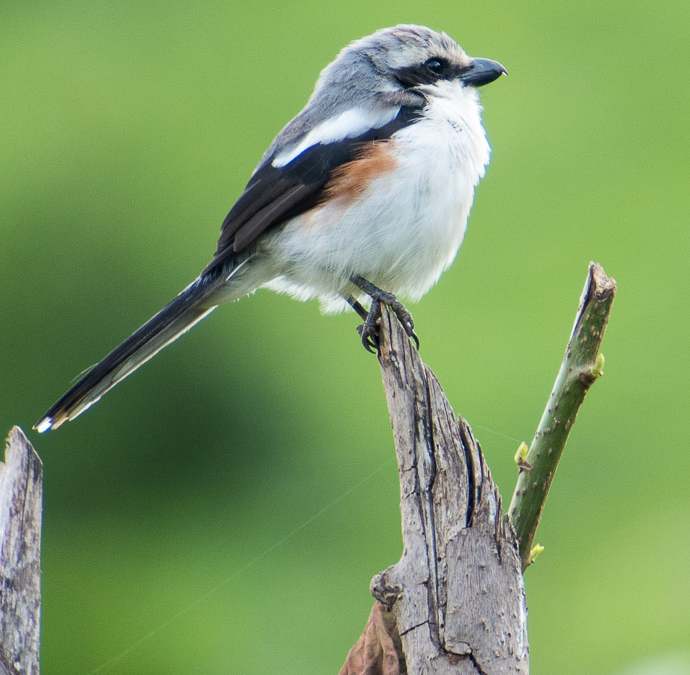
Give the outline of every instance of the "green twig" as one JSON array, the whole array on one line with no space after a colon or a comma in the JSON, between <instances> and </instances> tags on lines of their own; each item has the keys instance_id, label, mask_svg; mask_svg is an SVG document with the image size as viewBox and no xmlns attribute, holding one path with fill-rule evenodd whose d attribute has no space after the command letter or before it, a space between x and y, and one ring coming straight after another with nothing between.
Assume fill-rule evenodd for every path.
<instances>
[{"instance_id":1,"label":"green twig","mask_svg":"<svg viewBox=\"0 0 690 675\"><path fill-rule=\"evenodd\" d=\"M520 472L514 494L509 508L509 517L517 535L523 571L543 548L538 545L532 546L543 506L571 428L575 421L579 409L589 388L603 372L604 357L598 351L608 320L616 289L615 280L607 277L601 266L595 263L590 263L588 276L564 359L545 410L529 450L522 446L518 450L515 459Z\"/></svg>"}]
</instances>

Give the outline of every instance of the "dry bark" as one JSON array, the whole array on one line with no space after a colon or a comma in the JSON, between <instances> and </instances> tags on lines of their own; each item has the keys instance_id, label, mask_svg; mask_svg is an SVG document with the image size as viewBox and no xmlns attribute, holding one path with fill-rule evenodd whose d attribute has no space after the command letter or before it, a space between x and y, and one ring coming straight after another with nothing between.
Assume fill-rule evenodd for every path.
<instances>
[{"instance_id":1,"label":"dry bark","mask_svg":"<svg viewBox=\"0 0 690 675\"><path fill-rule=\"evenodd\" d=\"M397 672L418 675L511 675L528 673L529 667L524 588L519 555L512 527L502 514L500 496L469 425L454 414L433 372L424 364L395 318L383 311L379 358L395 441L399 469L404 550L400 561L373 578L370 591L389 611L395 627L387 633L400 636L404 660ZM364 660L360 669L344 671L351 675L385 673Z\"/></svg>"},{"instance_id":2,"label":"dry bark","mask_svg":"<svg viewBox=\"0 0 690 675\"><path fill-rule=\"evenodd\" d=\"M42 513L42 463L19 427L14 427L8 437L4 464L0 462L0 675L39 675L40 568L41 519Z\"/></svg>"}]
</instances>

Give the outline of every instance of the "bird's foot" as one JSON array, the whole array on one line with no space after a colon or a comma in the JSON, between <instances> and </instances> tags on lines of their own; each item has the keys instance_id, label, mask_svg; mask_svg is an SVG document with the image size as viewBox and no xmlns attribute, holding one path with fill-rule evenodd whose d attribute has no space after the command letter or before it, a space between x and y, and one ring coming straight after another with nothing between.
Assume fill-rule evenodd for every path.
<instances>
[{"instance_id":1,"label":"bird's foot","mask_svg":"<svg viewBox=\"0 0 690 675\"><path fill-rule=\"evenodd\" d=\"M357 327L357 331L360 336L364 348L371 353L377 353L379 346L379 332L381 313L381 304L378 300L372 299L371 307L364 322Z\"/></svg>"},{"instance_id":2,"label":"bird's foot","mask_svg":"<svg viewBox=\"0 0 690 675\"><path fill-rule=\"evenodd\" d=\"M366 315L365 321L357 329L365 349L373 353L379 349L379 334L381 314L383 305L389 306L395 314L409 338L413 340L417 349L419 349L419 340L414 330L414 322L411 314L394 295L380 289L361 277L354 277L351 281L372 298L370 310ZM362 307L357 303L358 307L349 302L364 319L363 313L359 311Z\"/></svg>"}]
</instances>

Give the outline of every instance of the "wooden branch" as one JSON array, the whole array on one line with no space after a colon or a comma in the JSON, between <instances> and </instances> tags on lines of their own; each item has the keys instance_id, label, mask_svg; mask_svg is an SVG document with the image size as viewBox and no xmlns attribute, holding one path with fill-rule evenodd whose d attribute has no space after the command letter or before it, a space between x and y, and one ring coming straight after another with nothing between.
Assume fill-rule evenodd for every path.
<instances>
[{"instance_id":1,"label":"wooden branch","mask_svg":"<svg viewBox=\"0 0 690 675\"><path fill-rule=\"evenodd\" d=\"M13 427L7 440L4 464L0 463L0 675L39 675L40 584L40 551L42 504L42 463L24 434L19 427Z\"/></svg>"},{"instance_id":2,"label":"wooden branch","mask_svg":"<svg viewBox=\"0 0 690 675\"><path fill-rule=\"evenodd\" d=\"M395 317L384 311L381 323L379 358L395 441L401 487L401 505L404 551L400 561L372 579L371 593L392 612L405 656L399 672L417 675L516 675L529 673L524 589L517 546L511 527L501 512L501 500L479 446L466 422L454 414L435 376L419 357Z\"/></svg>"},{"instance_id":3,"label":"wooden branch","mask_svg":"<svg viewBox=\"0 0 690 675\"><path fill-rule=\"evenodd\" d=\"M590 263L588 275L564 358L546 407L530 448L515 456L520 472L509 510L509 514L518 539L523 571L531 563L534 537L545 501L569 434L588 390L603 372L603 355L599 354L599 349L607 324L616 290L615 280L608 278L599 264Z\"/></svg>"}]
</instances>

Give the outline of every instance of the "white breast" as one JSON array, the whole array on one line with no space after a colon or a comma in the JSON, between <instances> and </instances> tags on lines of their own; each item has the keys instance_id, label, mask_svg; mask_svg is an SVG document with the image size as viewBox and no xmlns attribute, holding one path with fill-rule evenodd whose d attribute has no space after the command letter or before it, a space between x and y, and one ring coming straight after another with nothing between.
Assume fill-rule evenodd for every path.
<instances>
[{"instance_id":1,"label":"white breast","mask_svg":"<svg viewBox=\"0 0 690 675\"><path fill-rule=\"evenodd\" d=\"M458 83L441 82L429 87L430 98L423 119L398 131L392 138L395 169L372 182L359 199L344 204L332 203L298 217L266 241L266 252L275 264L276 277L265 286L304 299L319 296L326 311L338 311L346 307L341 295L353 291L348 280L355 273L385 290L415 301L425 294L454 260L463 238L475 188L489 160L490 150L481 121L477 92Z\"/></svg>"}]
</instances>

